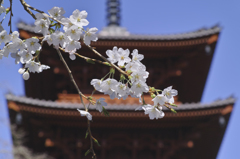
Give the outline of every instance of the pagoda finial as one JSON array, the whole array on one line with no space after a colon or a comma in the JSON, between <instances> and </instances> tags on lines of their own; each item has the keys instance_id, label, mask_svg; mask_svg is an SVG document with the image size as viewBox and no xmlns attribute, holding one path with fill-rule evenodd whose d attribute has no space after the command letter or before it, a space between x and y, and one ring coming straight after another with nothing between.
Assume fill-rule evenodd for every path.
<instances>
[{"instance_id":1,"label":"pagoda finial","mask_svg":"<svg viewBox=\"0 0 240 159\"><path fill-rule=\"evenodd\" d=\"M111 26L119 26L120 24L120 4L119 0L107 0L107 22L108 24L106 25Z\"/></svg>"}]
</instances>

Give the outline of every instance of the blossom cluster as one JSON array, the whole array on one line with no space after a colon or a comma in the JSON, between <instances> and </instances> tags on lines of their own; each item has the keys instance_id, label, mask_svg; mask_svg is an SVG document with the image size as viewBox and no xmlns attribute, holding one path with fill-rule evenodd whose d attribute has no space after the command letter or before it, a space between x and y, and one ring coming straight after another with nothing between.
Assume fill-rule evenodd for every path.
<instances>
[{"instance_id":1,"label":"blossom cluster","mask_svg":"<svg viewBox=\"0 0 240 159\"><path fill-rule=\"evenodd\" d=\"M149 93L149 87L146 83L149 74L146 70L146 66L140 62L145 57L141 54L139 54L137 49L133 50L132 54L132 58L129 57L130 51L127 49L125 50L121 48L118 49L116 46L111 50L107 50L106 54L107 54L109 62L113 63L111 64L117 63L118 67L125 68L125 70L129 75L127 80L121 76L120 80L118 81L110 76L106 79L94 79L90 82L96 90L105 94L109 95L111 99L118 98L118 99L122 98L125 100L129 95L134 98L139 98L139 102L142 103L141 96L145 93ZM162 94L158 94L153 100L155 105L148 105L145 103L141 106L135 110L144 110L145 114L149 114L150 119L156 119L164 117L164 111L163 113L162 108L166 103L170 104L174 104L174 100L173 96L176 96L178 92L170 86L162 91ZM97 107L97 109L101 112ZM97 106L100 107L102 106Z\"/></svg>"},{"instance_id":2,"label":"blossom cluster","mask_svg":"<svg viewBox=\"0 0 240 159\"><path fill-rule=\"evenodd\" d=\"M0 59L4 57L8 57L11 52L11 57L15 59L16 64L20 63L25 64L25 67L19 69L19 74L23 74L23 78L26 80L29 79L29 72L35 73L35 72L39 73L46 69L49 69L50 67L45 65L41 65L40 62L36 62L33 56L41 49L41 45L38 42L40 41L36 38L30 38L24 41L19 38L19 33L15 30L12 34L8 35L6 30L2 30L0 34L0 44L4 43L5 45L1 51L0 52Z\"/></svg>"},{"instance_id":3,"label":"blossom cluster","mask_svg":"<svg viewBox=\"0 0 240 159\"><path fill-rule=\"evenodd\" d=\"M98 39L96 34L95 33L99 30L96 28L87 28L85 31L83 27L88 25L89 23L87 19L86 20L88 13L85 11L79 11L77 8L68 19L62 15L65 13L64 8L54 7L50 10L48 10L49 15L45 14L39 13L36 14L35 29L34 29L36 33L41 33L45 36L44 37L43 41L47 41L48 45L52 45L56 48L59 48L59 46L65 49L65 51L69 53L69 57L73 60L77 57L74 54L77 50L81 48L81 44L79 41L81 37L82 36L83 36L83 40L86 45L90 45L91 41L97 41ZM56 32L51 33L52 29L48 29L54 25L57 29L59 24L55 23L49 19L49 17L53 18L55 20L59 21L63 26L64 33L59 30L54 31Z\"/></svg>"},{"instance_id":4,"label":"blossom cluster","mask_svg":"<svg viewBox=\"0 0 240 159\"><path fill-rule=\"evenodd\" d=\"M54 7L50 10L48 10L48 14L44 13L38 13L34 15L36 16L34 31L43 35L42 38L33 37L22 41L19 37L19 32L15 31L10 34L0 26L0 44L4 43L4 47L0 52L0 60L4 57L8 57L11 52L11 58L14 58L16 64L20 63L24 65L24 67L19 69L18 73L22 74L24 80L28 80L30 76L30 73L39 73L51 67L49 67L40 63L39 58L41 51L43 42L47 42L49 46L53 45L54 48L63 50L69 54L70 59L75 60L76 56L75 55L76 51L81 48L80 38L86 45L90 45L91 41L97 41L98 39L96 33L99 29L95 28L86 29L82 28L89 24L88 20L86 19L88 14L86 11L80 11L77 9L68 17L64 17L65 11L63 8L58 7ZM119 68L123 69L124 74L121 74L119 82L114 77L115 70L112 66L110 71L103 79L94 79L90 82L96 90L105 94L109 95L111 99L118 98L126 99L129 95L134 98L139 98L139 102L143 104L135 110L144 110L146 115L147 113L150 119L156 119L164 117L164 113L161 107L171 105L175 102L173 97L179 93L174 89L171 86L163 90L154 90L148 86L146 82L149 75L145 65L140 62L144 59L144 55L138 53L137 49L133 50L131 54L131 58L129 57L130 53L129 49L123 50L125 49L115 47L111 50L107 50L106 55L108 56L107 61L112 64L117 64ZM96 109L100 112L105 110L104 106L108 106L104 98L100 98L95 102ZM146 104L142 97L144 93L154 94L153 99L154 105ZM92 116L89 112L77 109L82 116L86 116L88 120L92 120ZM7 11L4 7L0 5L0 14ZM63 31L61 31L61 26L63 26ZM105 78L108 74L109 78Z\"/></svg>"},{"instance_id":5,"label":"blossom cluster","mask_svg":"<svg viewBox=\"0 0 240 159\"><path fill-rule=\"evenodd\" d=\"M46 41L49 45L53 45L55 48L59 48L59 46L65 49L65 51L69 53L70 58L73 60L76 58L75 55L76 50L81 48L81 45L79 41L81 36L83 36L84 43L89 46L91 41L95 41L98 39L95 33L99 30L96 28L88 28L84 31L83 26L87 26L89 23L86 19L87 15L87 11L80 11L76 9L68 19L62 15L65 13L64 8L54 7L50 10L48 10L49 15L45 13L38 13L34 16L36 17L34 30L36 33L40 33L44 35L42 42ZM36 72L39 73L46 69L50 68L49 66L43 65L40 62L38 58L42 47L41 47L39 39L35 37L24 40L19 39L19 33L16 31L9 35L6 30L0 28L0 44L2 43L6 44L0 52L0 60L3 56L7 58L11 52L11 57L15 59L15 64L21 63L25 65L25 68L20 68L18 72L23 75L23 80L28 80L30 76L29 72L34 73ZM2 5L0 8L1 13L5 11L5 9ZM64 32L59 31L62 23ZM58 21L60 23L54 23L54 21ZM55 26L55 30L51 28Z\"/></svg>"}]
</instances>

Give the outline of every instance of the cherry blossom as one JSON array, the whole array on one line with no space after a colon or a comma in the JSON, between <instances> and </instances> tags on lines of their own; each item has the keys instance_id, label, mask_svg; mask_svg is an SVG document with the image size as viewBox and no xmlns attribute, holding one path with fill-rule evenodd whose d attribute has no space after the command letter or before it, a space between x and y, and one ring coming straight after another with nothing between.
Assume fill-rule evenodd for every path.
<instances>
[{"instance_id":1,"label":"cherry blossom","mask_svg":"<svg viewBox=\"0 0 240 159\"><path fill-rule=\"evenodd\" d=\"M131 53L132 57L132 61L138 62L142 60L144 57L142 54L138 54L138 50L136 49L134 49L132 55Z\"/></svg>"},{"instance_id":2,"label":"cherry blossom","mask_svg":"<svg viewBox=\"0 0 240 159\"><path fill-rule=\"evenodd\" d=\"M101 99L96 100L96 110L99 110L97 111L102 112L103 106L107 106L107 103L106 103L104 98L99 98Z\"/></svg>"},{"instance_id":3,"label":"cherry blossom","mask_svg":"<svg viewBox=\"0 0 240 159\"><path fill-rule=\"evenodd\" d=\"M117 55L118 53L118 49L116 46L112 48L114 49L112 50L107 50L106 53L109 58L106 58L112 63L116 63L118 60L119 56Z\"/></svg>"},{"instance_id":4,"label":"cherry blossom","mask_svg":"<svg viewBox=\"0 0 240 159\"><path fill-rule=\"evenodd\" d=\"M0 45L2 42L6 43L10 41L11 39L12 38L8 35L6 30L3 30L0 34Z\"/></svg>"},{"instance_id":5,"label":"cherry blossom","mask_svg":"<svg viewBox=\"0 0 240 159\"><path fill-rule=\"evenodd\" d=\"M154 106L146 106L148 107L143 107L144 111L145 109L145 114L148 114L150 119L153 120L154 118L158 119L159 118L163 118L165 115L163 111L162 112L162 107L159 108Z\"/></svg>"},{"instance_id":6,"label":"cherry blossom","mask_svg":"<svg viewBox=\"0 0 240 159\"><path fill-rule=\"evenodd\" d=\"M87 118L87 119L91 121L92 120L92 116L89 112L78 109L77 109L81 115L82 116L86 116Z\"/></svg>"},{"instance_id":7,"label":"cherry blossom","mask_svg":"<svg viewBox=\"0 0 240 159\"><path fill-rule=\"evenodd\" d=\"M39 42L39 40L35 38L30 38L26 40L25 43L29 52L31 52L32 54L36 53L34 52L41 49L41 45L37 42Z\"/></svg>"},{"instance_id":8,"label":"cherry blossom","mask_svg":"<svg viewBox=\"0 0 240 159\"><path fill-rule=\"evenodd\" d=\"M167 88L163 90L163 94L166 95L167 98L170 99L174 96L176 96L178 93L178 91L174 89L172 89L172 86L171 86L167 87Z\"/></svg>"},{"instance_id":9,"label":"cherry blossom","mask_svg":"<svg viewBox=\"0 0 240 159\"><path fill-rule=\"evenodd\" d=\"M75 25L70 28L66 30L66 34L71 37L71 39L75 40L79 40L80 38L81 33L82 35L82 30L80 29Z\"/></svg>"},{"instance_id":10,"label":"cherry blossom","mask_svg":"<svg viewBox=\"0 0 240 159\"><path fill-rule=\"evenodd\" d=\"M118 52L117 57L118 55L118 65L120 66L124 66L124 64L130 62L131 60L129 57L130 51L128 49L124 50L123 49L119 49Z\"/></svg>"},{"instance_id":11,"label":"cherry blossom","mask_svg":"<svg viewBox=\"0 0 240 159\"><path fill-rule=\"evenodd\" d=\"M160 105L164 105L166 101L167 102L168 101L167 97L162 94L157 95L154 99L151 100L155 102L154 103L155 106L159 104Z\"/></svg>"},{"instance_id":12,"label":"cherry blossom","mask_svg":"<svg viewBox=\"0 0 240 159\"><path fill-rule=\"evenodd\" d=\"M98 30L98 29L94 27L94 28L87 29L85 35L84 34L84 39L83 39L85 44L88 45L90 45L91 41L97 41L98 39L97 35L95 34Z\"/></svg>"},{"instance_id":13,"label":"cherry blossom","mask_svg":"<svg viewBox=\"0 0 240 159\"><path fill-rule=\"evenodd\" d=\"M79 27L87 26L89 23L86 19L88 14L85 10L80 12L77 8L75 11L73 11L72 15L70 17L71 22Z\"/></svg>"},{"instance_id":14,"label":"cherry blossom","mask_svg":"<svg viewBox=\"0 0 240 159\"><path fill-rule=\"evenodd\" d=\"M38 33L42 33L43 35L47 35L49 33L48 28L49 30L49 25L47 21L43 19L41 19L37 21L36 20L34 24L36 25L34 29L35 32Z\"/></svg>"},{"instance_id":15,"label":"cherry blossom","mask_svg":"<svg viewBox=\"0 0 240 159\"><path fill-rule=\"evenodd\" d=\"M94 89L100 92L102 92L102 90L101 85L102 81L98 79L92 79L90 84L94 86L92 87L96 88Z\"/></svg>"},{"instance_id":16,"label":"cherry blossom","mask_svg":"<svg viewBox=\"0 0 240 159\"><path fill-rule=\"evenodd\" d=\"M65 14L65 10L61 7L62 8L57 7L53 7L50 11L49 9L48 12L52 17L58 19L56 20L60 20L65 17L62 15Z\"/></svg>"}]
</instances>

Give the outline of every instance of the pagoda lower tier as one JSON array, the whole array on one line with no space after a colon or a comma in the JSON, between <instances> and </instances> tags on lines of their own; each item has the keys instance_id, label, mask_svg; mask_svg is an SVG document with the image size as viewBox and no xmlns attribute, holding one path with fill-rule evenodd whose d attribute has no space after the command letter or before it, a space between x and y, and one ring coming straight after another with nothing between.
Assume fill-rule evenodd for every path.
<instances>
[{"instance_id":1,"label":"pagoda lower tier","mask_svg":"<svg viewBox=\"0 0 240 159\"><path fill-rule=\"evenodd\" d=\"M93 120L91 123L91 129L94 137L97 138L101 146L95 144L94 146L98 159L194 159L211 159L216 158L235 100L232 97L224 100L220 100L207 104L196 103L184 104L180 104L175 110L179 113L175 114L164 108L165 118L158 120L149 120L148 115L145 115L143 111L135 111L135 108L139 106L135 101L130 101L120 104L113 101L106 108L109 112L111 116L107 117L95 110L94 106L90 106L90 112L93 116ZM90 145L89 139L84 138L86 133L87 125L87 121L86 117L82 117L76 109L83 109L83 105L73 102L74 95L59 95L58 101L48 101L16 96L8 93L7 98L11 122L15 122L19 123L19 115L22 119L18 127L22 127L28 133L26 145L36 152L46 152L55 159L86 159L91 158L91 154L85 157L85 152L89 149ZM71 104L66 102L72 101ZM145 100L149 100L147 96Z\"/></svg>"}]
</instances>

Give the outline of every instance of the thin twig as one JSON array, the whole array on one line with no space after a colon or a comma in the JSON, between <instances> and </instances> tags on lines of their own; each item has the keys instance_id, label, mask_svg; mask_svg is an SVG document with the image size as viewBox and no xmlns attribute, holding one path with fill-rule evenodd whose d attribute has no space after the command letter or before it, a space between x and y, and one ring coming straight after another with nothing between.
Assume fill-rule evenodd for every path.
<instances>
[{"instance_id":1,"label":"thin twig","mask_svg":"<svg viewBox=\"0 0 240 159\"><path fill-rule=\"evenodd\" d=\"M10 4L10 9L9 7L10 12L10 16L8 26L10 26L10 33L12 33L12 15L13 17L12 8L12 0L9 0ZM1 3L0 2L0 4L1 4Z\"/></svg>"},{"instance_id":2,"label":"thin twig","mask_svg":"<svg viewBox=\"0 0 240 159\"><path fill-rule=\"evenodd\" d=\"M58 54L61 60L64 64L64 65L66 68L68 72L72 82L74 85L80 97L81 101L81 102L83 105L85 109L85 111L89 111L88 110L83 101L82 97L86 95L83 95L79 88L78 87L73 77L72 73L63 57L59 49L56 48Z\"/></svg>"},{"instance_id":3,"label":"thin twig","mask_svg":"<svg viewBox=\"0 0 240 159\"><path fill-rule=\"evenodd\" d=\"M90 149L91 153L92 151L93 156L92 157L93 159L97 159L97 157L94 151L93 144L93 138L90 127L90 122L88 119L88 129L90 140L90 146L91 144Z\"/></svg>"},{"instance_id":4,"label":"thin twig","mask_svg":"<svg viewBox=\"0 0 240 159\"><path fill-rule=\"evenodd\" d=\"M103 56L97 51L90 46L91 45L86 45L88 48L100 57L105 61L109 63L110 65L116 69L121 73L127 76L130 76L120 68L116 66L116 65L112 63Z\"/></svg>"},{"instance_id":5,"label":"thin twig","mask_svg":"<svg viewBox=\"0 0 240 159\"><path fill-rule=\"evenodd\" d=\"M36 18L34 14L33 14L29 8L29 6L24 0L20 0L21 3L25 10L36 20Z\"/></svg>"},{"instance_id":6,"label":"thin twig","mask_svg":"<svg viewBox=\"0 0 240 159\"><path fill-rule=\"evenodd\" d=\"M89 60L99 63L104 65L111 66L109 63L105 62L95 59L84 56L77 53L73 53L76 55L81 58L85 59L86 61ZM66 52L65 49L64 49L60 47L59 48L59 49L65 52Z\"/></svg>"},{"instance_id":7,"label":"thin twig","mask_svg":"<svg viewBox=\"0 0 240 159\"><path fill-rule=\"evenodd\" d=\"M51 16L50 16L43 11L42 11L31 6L24 1L26 0L20 0L21 3L26 11L36 20L36 18L34 14L30 11L30 9L43 14L45 16L52 19L57 22L63 25L64 25L62 22Z\"/></svg>"},{"instance_id":8,"label":"thin twig","mask_svg":"<svg viewBox=\"0 0 240 159\"><path fill-rule=\"evenodd\" d=\"M69 68L61 53L59 49L56 48L58 54L61 60L64 64L64 65L66 68L68 72L72 82L74 85L76 89L77 90L81 100L81 102L83 105L85 109L85 111L88 111L88 109L85 105L82 98L84 96L78 87L74 79L70 69ZM97 159L96 155L93 148L93 137L91 131L90 125L90 121L88 119L88 130L90 137L90 141L91 145L90 150L91 151L93 155L93 159Z\"/></svg>"}]
</instances>

